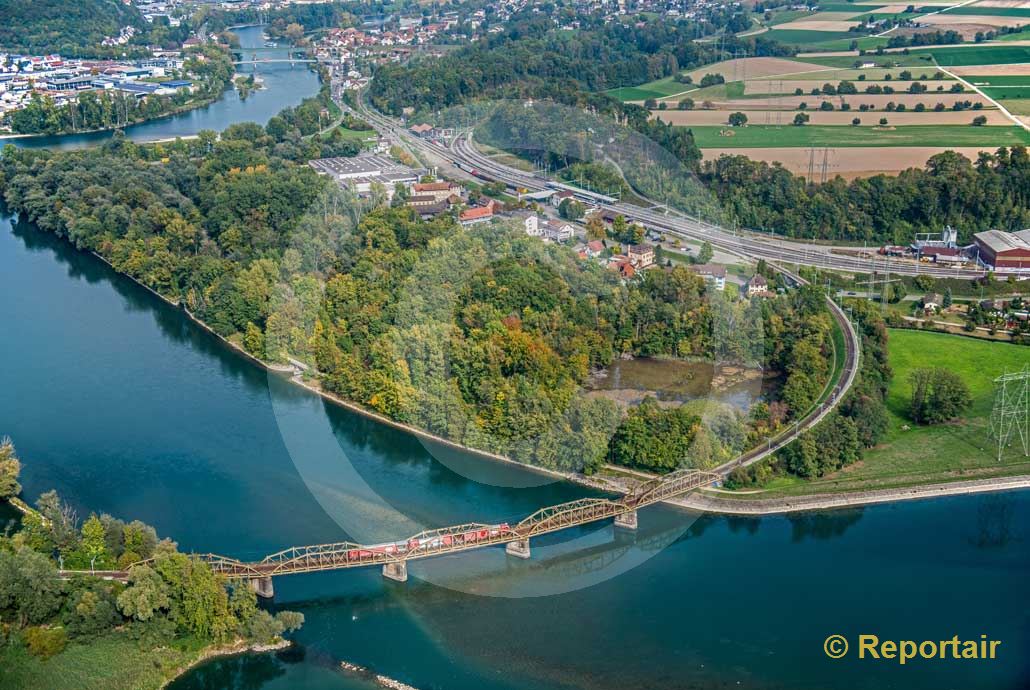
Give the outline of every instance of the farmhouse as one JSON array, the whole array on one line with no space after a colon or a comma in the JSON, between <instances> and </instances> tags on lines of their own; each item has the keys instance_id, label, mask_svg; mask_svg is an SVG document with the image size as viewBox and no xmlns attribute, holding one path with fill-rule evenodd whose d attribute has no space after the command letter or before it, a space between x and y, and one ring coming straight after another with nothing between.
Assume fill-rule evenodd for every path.
<instances>
[{"instance_id":1,"label":"farmhouse","mask_svg":"<svg viewBox=\"0 0 1030 690\"><path fill-rule=\"evenodd\" d=\"M997 230L988 230L974 235L974 240L978 253L979 262L985 266L996 271L1030 271L1030 230L1026 230L1010 233Z\"/></svg>"}]
</instances>

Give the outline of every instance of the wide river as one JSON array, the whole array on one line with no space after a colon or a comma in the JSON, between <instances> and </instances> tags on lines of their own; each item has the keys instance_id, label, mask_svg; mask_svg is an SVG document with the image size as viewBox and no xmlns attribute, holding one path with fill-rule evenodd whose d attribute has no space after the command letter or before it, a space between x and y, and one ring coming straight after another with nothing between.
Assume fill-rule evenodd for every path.
<instances>
[{"instance_id":1,"label":"wide river","mask_svg":"<svg viewBox=\"0 0 1030 690\"><path fill-rule=\"evenodd\" d=\"M254 90L244 100L234 88L226 91L221 98L208 106L172 116L130 126L124 130L129 138L142 142L169 139L194 135L205 129L219 131L236 122L253 121L263 124L285 107L298 104L302 99L316 94L319 87L318 76L303 63L269 63L254 65L240 65L236 70L243 75L254 73L264 82L264 88ZM99 144L114 135L111 131L85 134L61 136L45 136L0 140L0 144L9 142L19 146L46 148L76 148ZM240 51L246 61L255 56L259 59L281 59L289 56L290 51L287 47L265 48L260 27L248 27L234 30L240 38Z\"/></svg>"},{"instance_id":2,"label":"wide river","mask_svg":"<svg viewBox=\"0 0 1030 690\"><path fill-rule=\"evenodd\" d=\"M610 525L577 529L533 544L533 559L522 562L494 549L418 563L406 585L386 581L373 569L277 579L275 605L301 611L307 616L294 650L282 655L248 656L209 663L175 683L175 688L372 688L372 682L337 670L345 659L423 689L487 690L605 688L1018 689L1030 686L1030 589L1030 492L902 503L832 513L753 519L690 515L660 506L642 511L638 535L615 532ZM25 465L23 482L28 500L53 487L85 516L93 510L146 521L187 550L253 559L292 545L339 540L398 540L422 528L469 521L510 522L542 506L586 496L585 490L498 464L426 447L411 437L326 403L241 359L171 307L98 261L25 224L3 216L0 225L0 432L13 437ZM826 658L822 641L831 634L877 634L883 639L978 639L982 633L1002 642L997 660L893 662Z\"/></svg>"}]
</instances>

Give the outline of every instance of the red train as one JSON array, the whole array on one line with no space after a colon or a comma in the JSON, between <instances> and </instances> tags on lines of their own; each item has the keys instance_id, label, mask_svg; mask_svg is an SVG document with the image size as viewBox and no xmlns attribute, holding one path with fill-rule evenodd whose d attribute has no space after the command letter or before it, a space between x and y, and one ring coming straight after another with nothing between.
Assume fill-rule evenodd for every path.
<instances>
[{"instance_id":1,"label":"red train","mask_svg":"<svg viewBox=\"0 0 1030 690\"><path fill-rule=\"evenodd\" d=\"M352 549L347 552L347 560L365 560L372 559L378 555L392 555L405 553L423 548L435 548L476 543L512 531L508 523L502 523L475 530L454 534L445 534L432 537L414 538L405 541L385 543L367 546L361 549Z\"/></svg>"}]
</instances>

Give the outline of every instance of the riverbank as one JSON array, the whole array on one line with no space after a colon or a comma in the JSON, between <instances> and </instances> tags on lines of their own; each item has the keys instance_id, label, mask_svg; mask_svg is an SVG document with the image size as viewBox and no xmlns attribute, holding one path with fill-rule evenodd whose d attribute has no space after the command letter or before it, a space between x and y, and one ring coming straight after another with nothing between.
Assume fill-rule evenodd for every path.
<instances>
[{"instance_id":1,"label":"riverbank","mask_svg":"<svg viewBox=\"0 0 1030 690\"><path fill-rule=\"evenodd\" d=\"M885 503L945 497L1030 489L1030 476L1011 477L961 481L917 487L853 492L838 494L827 494L764 499L719 497L709 492L694 493L669 502L674 505L698 511L731 515L747 515L756 516L840 509Z\"/></svg>"},{"instance_id":2,"label":"riverbank","mask_svg":"<svg viewBox=\"0 0 1030 690\"><path fill-rule=\"evenodd\" d=\"M292 646L294 642L281 638L277 641L269 644L249 643L240 639L228 645L213 645L207 648L195 659L188 664L180 667L175 671L174 675L166 679L159 687L162 689L167 687L173 682L203 663L219 658L231 657L246 654L262 654L284 650Z\"/></svg>"},{"instance_id":3,"label":"riverbank","mask_svg":"<svg viewBox=\"0 0 1030 690\"><path fill-rule=\"evenodd\" d=\"M820 494L762 499L721 498L697 493L666 501L670 505L691 510L734 515L766 515L818 511L897 501L1030 488L1030 475L930 484L914 487L845 491L834 494ZM466 446L424 430L386 417L355 402L344 399L321 389L316 382L304 380L303 373L297 367L267 362L249 353L241 346L220 335L178 301L167 298L135 278L119 273L171 306L178 308L193 322L233 352L255 365L340 407L426 441L493 461L513 465L554 479L567 481L596 490L621 496L633 490L638 483L657 477L653 474L618 467L619 477L563 472L525 464L503 455ZM95 252L91 253L117 272L108 260Z\"/></svg>"},{"instance_id":4,"label":"riverbank","mask_svg":"<svg viewBox=\"0 0 1030 690\"><path fill-rule=\"evenodd\" d=\"M148 117L102 128L83 130L64 131L52 133L33 133L17 134L13 133L0 135L0 140L22 140L39 138L100 134L117 131L153 122L158 122L210 106L224 97L227 92L232 90L236 87L228 84L219 94L188 103L153 117Z\"/></svg>"}]
</instances>

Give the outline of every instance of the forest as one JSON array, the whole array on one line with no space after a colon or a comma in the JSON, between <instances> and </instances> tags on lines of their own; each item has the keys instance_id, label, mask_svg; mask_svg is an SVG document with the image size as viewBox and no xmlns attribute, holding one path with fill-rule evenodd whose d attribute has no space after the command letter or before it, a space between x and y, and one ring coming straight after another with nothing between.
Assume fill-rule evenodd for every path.
<instances>
[{"instance_id":1,"label":"forest","mask_svg":"<svg viewBox=\"0 0 1030 690\"><path fill-rule=\"evenodd\" d=\"M0 165L0 183L7 205L41 227L101 256L119 270L179 304L225 338L265 361L282 364L290 358L312 364L311 384L388 417L465 444L551 468L592 470L605 460L665 469L680 465L710 466L806 411L826 382L831 324L819 290L801 289L763 302L729 301L709 292L700 278L682 266L645 272L641 280L624 285L613 272L501 223L491 232L464 230L448 215L424 222L408 207L387 205L385 189L362 201L306 166L308 159L334 153L334 143L302 137L317 128L318 98L273 117L265 128L249 122L187 141L141 147L119 136L97 149L61 152L5 147ZM784 373L783 401L762 406L756 417L725 410L716 415L723 425L699 446L705 452L686 457L638 453L631 437L613 449L609 442L624 419L613 403L583 393L586 375L621 355L691 357L766 366ZM642 421L653 435L670 422L661 412Z\"/></svg>"},{"instance_id":2,"label":"forest","mask_svg":"<svg viewBox=\"0 0 1030 690\"><path fill-rule=\"evenodd\" d=\"M116 0L0 0L0 50L34 55L58 53L67 57L104 56L116 57L127 51L125 46L105 48L100 44L105 37L117 37L122 27L133 26L144 36L151 29L134 5Z\"/></svg>"},{"instance_id":3,"label":"forest","mask_svg":"<svg viewBox=\"0 0 1030 690\"><path fill-rule=\"evenodd\" d=\"M949 150L932 156L923 168L910 168L896 176L880 175L848 181L838 177L821 184L812 184L778 165L754 161L742 156L724 156L704 163L699 176L743 227L803 238L866 241L872 243L908 244L917 232L939 232L946 224L958 229L960 243L971 243L973 233L994 228L1018 230L1030 226L1030 158L1025 147L1001 148L994 153L982 152L975 162Z\"/></svg>"},{"instance_id":4,"label":"forest","mask_svg":"<svg viewBox=\"0 0 1030 690\"><path fill-rule=\"evenodd\" d=\"M388 65L379 70L369 92L375 106L386 112L399 115L406 106L422 112L454 106L475 98L549 98L566 103L589 101L615 114L624 107L611 99L592 93L621 86L634 85L671 75L680 70L713 62L746 48L753 54L766 55L789 54L788 50L761 38L729 39L719 45L693 42L693 38L709 31L714 25L655 20L638 23L605 23L599 18L582 17L578 32L558 31L550 19L524 12L505 24L505 30L439 58L416 60L408 64ZM721 22L728 22L731 16L717 14Z\"/></svg>"}]
</instances>

